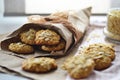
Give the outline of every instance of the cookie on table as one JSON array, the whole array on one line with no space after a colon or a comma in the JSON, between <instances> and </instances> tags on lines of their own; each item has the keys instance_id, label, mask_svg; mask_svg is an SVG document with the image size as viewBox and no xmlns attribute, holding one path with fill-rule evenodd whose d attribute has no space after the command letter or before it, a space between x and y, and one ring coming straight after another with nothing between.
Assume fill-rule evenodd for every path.
<instances>
[{"instance_id":1,"label":"cookie on table","mask_svg":"<svg viewBox=\"0 0 120 80\"><path fill-rule=\"evenodd\" d=\"M107 56L104 56L104 53L102 54L102 53L99 54L98 52L98 55L93 54L93 56L92 55L89 55L89 56L92 56L93 59L94 59L96 65L95 65L95 68L96 70L102 70L108 68L111 65L111 62L112 62L111 59L108 57ZM94 56L94 57L93 57Z\"/></svg>"},{"instance_id":2,"label":"cookie on table","mask_svg":"<svg viewBox=\"0 0 120 80\"><path fill-rule=\"evenodd\" d=\"M102 44L98 43L100 44L93 44L83 50L82 53L87 55L93 59L94 59L96 66L95 64L95 68L96 70L100 70L108 68L111 64L112 60L114 60L115 56L115 52L113 48L106 44Z\"/></svg>"},{"instance_id":3,"label":"cookie on table","mask_svg":"<svg viewBox=\"0 0 120 80\"><path fill-rule=\"evenodd\" d=\"M90 47L85 48L83 52L84 53L88 54L91 53L104 53L104 55L109 57L112 61L115 59L115 50L114 50L112 45L99 43L95 43L97 44L92 44L88 46Z\"/></svg>"},{"instance_id":4,"label":"cookie on table","mask_svg":"<svg viewBox=\"0 0 120 80\"><path fill-rule=\"evenodd\" d=\"M57 51L61 50L65 48L65 41L63 40L61 41L60 42L60 43L56 45L48 46L50 45L42 45L41 48L43 51L48 51L49 52L53 51Z\"/></svg>"},{"instance_id":5,"label":"cookie on table","mask_svg":"<svg viewBox=\"0 0 120 80\"><path fill-rule=\"evenodd\" d=\"M62 67L64 70L68 70L67 71L70 75L72 78L76 78L76 79L80 78L84 78L88 77L93 70L95 65L94 60L90 58L89 59L86 55L80 54L78 55L77 55L67 59L63 64Z\"/></svg>"},{"instance_id":6,"label":"cookie on table","mask_svg":"<svg viewBox=\"0 0 120 80\"><path fill-rule=\"evenodd\" d=\"M111 64L112 61L111 58L110 58L103 53L101 52L95 53L91 53L91 52L88 54L84 53L82 54L86 54L86 55L94 60L96 65L95 64L95 69L98 70L102 70L108 68Z\"/></svg>"},{"instance_id":7,"label":"cookie on table","mask_svg":"<svg viewBox=\"0 0 120 80\"><path fill-rule=\"evenodd\" d=\"M32 29L29 29L29 31L24 32L20 34L20 37L21 41L27 44L34 45L35 44L35 40L36 30Z\"/></svg>"},{"instance_id":8,"label":"cookie on table","mask_svg":"<svg viewBox=\"0 0 120 80\"><path fill-rule=\"evenodd\" d=\"M29 58L24 61L23 60L22 69L29 72L41 73L48 72L49 72L49 71L57 69L57 65L55 59L46 57L42 57L38 58Z\"/></svg>"},{"instance_id":9,"label":"cookie on table","mask_svg":"<svg viewBox=\"0 0 120 80\"><path fill-rule=\"evenodd\" d=\"M54 31L52 30L46 29L48 30L38 30L40 31L36 32L36 36L35 41L37 45L55 45L59 43L60 41L60 35Z\"/></svg>"},{"instance_id":10,"label":"cookie on table","mask_svg":"<svg viewBox=\"0 0 120 80\"><path fill-rule=\"evenodd\" d=\"M8 48L9 48L10 51L23 54L33 53L34 51L33 47L29 45L19 42L15 43L11 43Z\"/></svg>"}]
</instances>

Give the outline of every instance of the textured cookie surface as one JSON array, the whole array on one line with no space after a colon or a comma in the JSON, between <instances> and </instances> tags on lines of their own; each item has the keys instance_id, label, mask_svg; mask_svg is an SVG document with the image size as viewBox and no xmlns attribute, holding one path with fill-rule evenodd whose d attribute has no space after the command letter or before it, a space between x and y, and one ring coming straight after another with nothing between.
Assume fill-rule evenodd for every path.
<instances>
[{"instance_id":1,"label":"textured cookie surface","mask_svg":"<svg viewBox=\"0 0 120 80\"><path fill-rule=\"evenodd\" d=\"M101 52L97 52L99 53L91 53L87 54L87 56L93 59L94 59L96 66L95 64L95 69L98 70L100 70L108 68L111 64L111 58L110 58L103 53Z\"/></svg>"},{"instance_id":2,"label":"textured cookie surface","mask_svg":"<svg viewBox=\"0 0 120 80\"><path fill-rule=\"evenodd\" d=\"M13 51L11 52L21 53L25 54L34 52L34 50L32 46L19 42L17 43L11 43L9 46L9 50Z\"/></svg>"},{"instance_id":3,"label":"textured cookie surface","mask_svg":"<svg viewBox=\"0 0 120 80\"><path fill-rule=\"evenodd\" d=\"M76 78L83 78L88 77L94 68L95 64L93 60L94 59L89 58L85 55L80 54L80 55L75 56L67 59L64 63L62 67L63 69L67 70L67 71L70 75L71 77Z\"/></svg>"},{"instance_id":4,"label":"textured cookie surface","mask_svg":"<svg viewBox=\"0 0 120 80\"><path fill-rule=\"evenodd\" d=\"M39 30L36 34L36 36L35 41L37 45L55 45L59 43L60 41L60 35L55 32L55 31L50 30L46 29L48 30Z\"/></svg>"},{"instance_id":5,"label":"textured cookie surface","mask_svg":"<svg viewBox=\"0 0 120 80\"><path fill-rule=\"evenodd\" d=\"M110 66L111 65L111 61L114 60L115 56L115 52L113 48L109 45L105 44L102 44L98 43L100 44L93 44L88 46L90 47L85 48L82 52L83 54L87 54L89 57L93 58L96 64L95 69L100 70L104 69Z\"/></svg>"},{"instance_id":6,"label":"textured cookie surface","mask_svg":"<svg viewBox=\"0 0 120 80\"><path fill-rule=\"evenodd\" d=\"M94 60L96 65L95 64L95 69L98 70L100 70L108 68L111 64L111 59L109 57L105 56L103 55L105 54L100 54L96 56L97 55L93 54L95 56L91 58L95 59Z\"/></svg>"},{"instance_id":7,"label":"textured cookie surface","mask_svg":"<svg viewBox=\"0 0 120 80\"><path fill-rule=\"evenodd\" d=\"M92 53L104 53L105 56L107 56L112 60L114 60L115 56L115 51L111 45L107 44L98 43L96 44L92 44L88 46L90 47L85 48L83 52L87 54Z\"/></svg>"},{"instance_id":8,"label":"textured cookie surface","mask_svg":"<svg viewBox=\"0 0 120 80\"><path fill-rule=\"evenodd\" d=\"M39 58L29 58L24 61L23 60L22 68L23 70L31 72L40 73L44 72L48 72L57 68L57 65L55 59L51 58L43 57Z\"/></svg>"},{"instance_id":9,"label":"textured cookie surface","mask_svg":"<svg viewBox=\"0 0 120 80\"><path fill-rule=\"evenodd\" d=\"M24 32L20 34L20 37L21 41L27 44L34 45L35 43L35 39L36 31L33 29L29 29L29 31Z\"/></svg>"},{"instance_id":10,"label":"textured cookie surface","mask_svg":"<svg viewBox=\"0 0 120 80\"><path fill-rule=\"evenodd\" d=\"M65 41L61 41L59 44L50 46L45 45L41 46L41 49L44 51L49 51L47 52L53 51L57 51L61 50L65 48Z\"/></svg>"}]
</instances>

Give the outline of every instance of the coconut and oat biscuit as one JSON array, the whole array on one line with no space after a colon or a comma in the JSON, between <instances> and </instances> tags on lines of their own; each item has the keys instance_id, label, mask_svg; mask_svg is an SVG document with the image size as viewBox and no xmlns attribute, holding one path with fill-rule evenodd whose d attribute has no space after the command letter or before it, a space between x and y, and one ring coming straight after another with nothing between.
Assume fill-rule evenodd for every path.
<instances>
[{"instance_id":1,"label":"coconut and oat biscuit","mask_svg":"<svg viewBox=\"0 0 120 80\"><path fill-rule=\"evenodd\" d=\"M27 44L34 45L35 44L35 40L36 30L32 29L29 29L29 30L20 34L20 37L21 41Z\"/></svg>"},{"instance_id":2,"label":"coconut and oat biscuit","mask_svg":"<svg viewBox=\"0 0 120 80\"><path fill-rule=\"evenodd\" d=\"M85 48L84 47L83 51L80 53L88 55L89 57L93 58L96 64L95 69L97 70L101 70L106 68L110 66L111 65L111 61L115 59L115 51L112 47L112 46L105 44L100 43L96 44L92 44Z\"/></svg>"},{"instance_id":3,"label":"coconut and oat biscuit","mask_svg":"<svg viewBox=\"0 0 120 80\"><path fill-rule=\"evenodd\" d=\"M11 43L8 48L9 48L10 51L23 54L33 53L34 51L33 47L29 45L19 42L15 43Z\"/></svg>"},{"instance_id":4,"label":"coconut and oat biscuit","mask_svg":"<svg viewBox=\"0 0 120 80\"><path fill-rule=\"evenodd\" d=\"M61 50L65 48L65 41L63 40L61 41L60 42L60 43L56 45L48 46L50 45L42 45L41 48L43 51L48 51L49 52L53 51L57 51Z\"/></svg>"},{"instance_id":5,"label":"coconut and oat biscuit","mask_svg":"<svg viewBox=\"0 0 120 80\"><path fill-rule=\"evenodd\" d=\"M23 60L22 69L26 71L38 73L49 72L49 71L57 69L57 65L55 59L46 57L42 57L38 58L29 58L24 61Z\"/></svg>"},{"instance_id":6,"label":"coconut and oat biscuit","mask_svg":"<svg viewBox=\"0 0 120 80\"><path fill-rule=\"evenodd\" d=\"M39 30L36 34L36 36L35 41L37 45L55 45L59 43L60 41L60 35L54 31L52 30L47 29L45 30Z\"/></svg>"},{"instance_id":7,"label":"coconut and oat biscuit","mask_svg":"<svg viewBox=\"0 0 120 80\"><path fill-rule=\"evenodd\" d=\"M89 58L85 55L81 54L79 54L79 55L71 57L72 58L68 58L63 64L62 67L64 70L68 70L67 71L70 75L72 78L77 78L75 79L80 78L84 78L88 77L94 68L95 64L93 59Z\"/></svg>"},{"instance_id":8,"label":"coconut and oat biscuit","mask_svg":"<svg viewBox=\"0 0 120 80\"><path fill-rule=\"evenodd\" d=\"M98 70L102 70L108 68L111 64L112 61L110 57L109 59L109 57L104 54L106 53L100 52L96 53L92 53L90 52L89 54L83 53L85 54L90 58L92 58L95 62L96 66L95 64L95 69Z\"/></svg>"},{"instance_id":9,"label":"coconut and oat biscuit","mask_svg":"<svg viewBox=\"0 0 120 80\"><path fill-rule=\"evenodd\" d=\"M90 57L93 58L95 62L96 66L95 64L95 69L98 70L102 70L107 68L111 65L111 61L112 62L110 58L104 55L104 53L100 53L96 54L92 54L88 56L92 56Z\"/></svg>"},{"instance_id":10,"label":"coconut and oat biscuit","mask_svg":"<svg viewBox=\"0 0 120 80\"><path fill-rule=\"evenodd\" d=\"M114 50L112 45L99 43L95 43L97 44L92 44L88 46L90 47L85 48L83 52L84 53L88 54L91 53L105 53L103 54L107 56L112 60L116 59L115 58L115 50Z\"/></svg>"}]
</instances>

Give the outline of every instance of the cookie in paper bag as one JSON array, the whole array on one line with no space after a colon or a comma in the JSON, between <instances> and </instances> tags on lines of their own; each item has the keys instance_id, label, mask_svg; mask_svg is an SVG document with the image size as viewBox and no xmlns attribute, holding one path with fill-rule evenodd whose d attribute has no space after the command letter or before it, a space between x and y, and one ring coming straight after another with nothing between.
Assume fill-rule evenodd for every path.
<instances>
[{"instance_id":1,"label":"cookie in paper bag","mask_svg":"<svg viewBox=\"0 0 120 80\"><path fill-rule=\"evenodd\" d=\"M36 30L32 29L29 29L29 30L20 34L20 37L21 41L27 44L34 45L35 44L35 40Z\"/></svg>"},{"instance_id":2,"label":"cookie in paper bag","mask_svg":"<svg viewBox=\"0 0 120 80\"><path fill-rule=\"evenodd\" d=\"M35 43L38 45L55 45L59 43L60 41L60 35L54 31L52 30L47 29L45 30L40 30L37 32L36 33Z\"/></svg>"},{"instance_id":3,"label":"cookie in paper bag","mask_svg":"<svg viewBox=\"0 0 120 80\"><path fill-rule=\"evenodd\" d=\"M61 50L65 48L65 41L63 40L61 40L59 44L50 46L48 45L42 45L40 49L42 49L44 51L48 51L49 52L53 51L57 51Z\"/></svg>"},{"instance_id":4,"label":"cookie in paper bag","mask_svg":"<svg viewBox=\"0 0 120 80\"><path fill-rule=\"evenodd\" d=\"M17 53L26 54L33 53L34 51L33 47L29 45L19 42L15 43L10 43L9 47L8 47L10 51Z\"/></svg>"},{"instance_id":5,"label":"cookie in paper bag","mask_svg":"<svg viewBox=\"0 0 120 80\"><path fill-rule=\"evenodd\" d=\"M46 57L42 57L38 58L29 58L24 61L22 65L22 69L26 71L38 73L48 72L52 70L54 70L58 67L57 66L55 59Z\"/></svg>"}]
</instances>

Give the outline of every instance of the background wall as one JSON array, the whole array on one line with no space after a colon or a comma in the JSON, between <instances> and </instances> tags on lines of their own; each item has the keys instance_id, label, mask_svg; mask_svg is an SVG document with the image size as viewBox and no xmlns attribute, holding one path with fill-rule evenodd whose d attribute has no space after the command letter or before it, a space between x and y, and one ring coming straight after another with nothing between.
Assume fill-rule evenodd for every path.
<instances>
[{"instance_id":1,"label":"background wall","mask_svg":"<svg viewBox=\"0 0 120 80\"><path fill-rule=\"evenodd\" d=\"M15 30L20 27L27 22L27 18L26 17L18 16L4 16L4 14L12 14L13 12L13 15L17 13L20 13L20 15L23 11L25 9L21 10L23 9L20 9L24 7L24 3L22 6L22 2L25 0L0 0L0 34L2 34L14 31Z\"/></svg>"},{"instance_id":2,"label":"background wall","mask_svg":"<svg viewBox=\"0 0 120 80\"><path fill-rule=\"evenodd\" d=\"M111 0L111 8L120 8L120 0Z\"/></svg>"},{"instance_id":3,"label":"background wall","mask_svg":"<svg viewBox=\"0 0 120 80\"><path fill-rule=\"evenodd\" d=\"M4 5L5 12L4 15L23 15L25 12L25 0L4 0L5 7Z\"/></svg>"},{"instance_id":4,"label":"background wall","mask_svg":"<svg viewBox=\"0 0 120 80\"><path fill-rule=\"evenodd\" d=\"M3 13L3 9L5 13L3 14L5 15L9 15L7 16L11 15L15 16L16 15L24 15L25 13L28 14L32 14L36 13L40 14L45 13L51 13L52 10L53 12L59 10L63 9L64 11L65 7L68 8L72 8L71 5L73 4L72 2L71 0L71 4L69 0L62 1L64 0L55 1L57 0L0 0L0 13ZM85 1L81 0L76 0L74 3L75 4L77 5L75 6L73 5L73 9L74 7L75 9L80 7L81 4L81 6L84 5L82 6L87 5L92 5L93 7L92 12L95 13L105 13L107 12L109 8L120 7L120 0L105 0L104 3L106 5L103 5L103 2L100 0L83 0ZM66 7L67 2L68 3L70 4L68 6L70 7ZM54 1L54 3L51 3L51 1ZM48 2L48 3L45 2L49 1ZM65 5L63 4L64 2L65 4ZM60 3L61 1L61 5ZM34 8L33 6L34 4ZM81 2L83 3L80 3Z\"/></svg>"},{"instance_id":5,"label":"background wall","mask_svg":"<svg viewBox=\"0 0 120 80\"><path fill-rule=\"evenodd\" d=\"M3 17L4 9L4 0L0 0L0 17Z\"/></svg>"}]
</instances>

